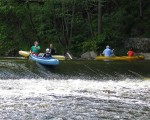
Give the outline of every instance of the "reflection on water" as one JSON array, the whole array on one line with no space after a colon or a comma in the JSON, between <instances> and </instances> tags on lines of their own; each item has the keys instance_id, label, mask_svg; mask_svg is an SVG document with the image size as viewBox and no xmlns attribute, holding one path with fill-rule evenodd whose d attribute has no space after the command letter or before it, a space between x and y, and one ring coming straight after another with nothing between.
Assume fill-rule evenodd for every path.
<instances>
[{"instance_id":1,"label":"reflection on water","mask_svg":"<svg viewBox=\"0 0 150 120\"><path fill-rule=\"evenodd\" d=\"M150 81L133 80L127 79L123 81L111 81L111 80L104 82L90 80L79 80L81 79L75 80L54 80L34 79L28 80L30 79L22 79L18 80L0 80L0 112L1 114L0 119L25 120L23 119L30 120L36 120L34 119L43 120L53 119L55 120L60 119L58 120L69 119L91 119L95 120L104 119L150 119L149 113L150 109L150 90L149 85L150 87Z\"/></svg>"},{"instance_id":2,"label":"reflection on water","mask_svg":"<svg viewBox=\"0 0 150 120\"><path fill-rule=\"evenodd\" d=\"M61 61L61 64L57 67L46 67L30 61L26 60L1 60L0 63L0 120L95 120L108 119L115 120L128 119L141 120L150 119L150 86L150 62L148 61L128 63L130 62L110 62L88 61Z\"/></svg>"}]
</instances>

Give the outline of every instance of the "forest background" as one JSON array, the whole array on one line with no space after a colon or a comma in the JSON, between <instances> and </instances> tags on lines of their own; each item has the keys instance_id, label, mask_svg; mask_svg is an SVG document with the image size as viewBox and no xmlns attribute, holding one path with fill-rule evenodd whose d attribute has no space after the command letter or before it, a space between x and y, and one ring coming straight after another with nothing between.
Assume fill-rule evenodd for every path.
<instances>
[{"instance_id":1,"label":"forest background","mask_svg":"<svg viewBox=\"0 0 150 120\"><path fill-rule=\"evenodd\" d=\"M150 0L0 0L0 56L13 55L17 55L18 50L30 50L30 47L33 45L34 41L39 41L42 50L40 51L44 52L45 48L49 47L49 44L52 43L56 49L58 54L62 54L66 51L70 51L74 56L79 56L83 53L87 51L91 51L102 52L106 45L110 45L114 49L116 55L126 55L127 48L125 47L125 43L128 42L129 38L150 38Z\"/></svg>"}]
</instances>

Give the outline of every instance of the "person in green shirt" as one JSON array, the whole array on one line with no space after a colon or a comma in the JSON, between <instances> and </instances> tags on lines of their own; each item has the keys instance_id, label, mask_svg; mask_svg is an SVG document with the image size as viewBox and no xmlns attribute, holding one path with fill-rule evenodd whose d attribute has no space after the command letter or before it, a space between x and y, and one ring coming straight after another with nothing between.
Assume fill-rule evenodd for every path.
<instances>
[{"instance_id":1,"label":"person in green shirt","mask_svg":"<svg viewBox=\"0 0 150 120\"><path fill-rule=\"evenodd\" d=\"M36 40L34 43L34 46L32 46L30 51L31 53L32 54L38 56L40 50L40 46L37 44L39 44Z\"/></svg>"}]
</instances>

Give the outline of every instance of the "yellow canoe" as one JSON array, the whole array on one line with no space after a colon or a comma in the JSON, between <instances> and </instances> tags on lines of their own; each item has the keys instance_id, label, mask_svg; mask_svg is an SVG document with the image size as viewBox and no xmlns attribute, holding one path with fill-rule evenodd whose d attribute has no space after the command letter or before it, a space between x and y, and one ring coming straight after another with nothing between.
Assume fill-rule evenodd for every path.
<instances>
[{"instance_id":1,"label":"yellow canoe","mask_svg":"<svg viewBox=\"0 0 150 120\"><path fill-rule=\"evenodd\" d=\"M131 57L125 56L118 56L106 57L102 56L98 56L94 59L99 60L107 60L114 61L112 60L121 61L130 61L139 60L143 60L146 58L143 56L135 56Z\"/></svg>"},{"instance_id":2,"label":"yellow canoe","mask_svg":"<svg viewBox=\"0 0 150 120\"><path fill-rule=\"evenodd\" d=\"M23 56L24 57L29 57L30 53L29 51L19 51L19 55ZM52 55L53 58L60 60L65 60L65 56L61 55ZM45 53L40 53L43 54Z\"/></svg>"}]
</instances>

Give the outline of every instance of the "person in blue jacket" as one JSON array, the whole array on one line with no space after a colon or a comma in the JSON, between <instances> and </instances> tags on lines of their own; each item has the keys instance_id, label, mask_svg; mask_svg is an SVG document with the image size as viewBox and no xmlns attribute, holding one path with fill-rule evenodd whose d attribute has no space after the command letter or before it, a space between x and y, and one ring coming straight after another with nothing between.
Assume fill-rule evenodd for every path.
<instances>
[{"instance_id":1,"label":"person in blue jacket","mask_svg":"<svg viewBox=\"0 0 150 120\"><path fill-rule=\"evenodd\" d=\"M109 57L113 55L113 49L112 51L108 45L107 45L105 50L103 51L103 55L107 57Z\"/></svg>"}]
</instances>

